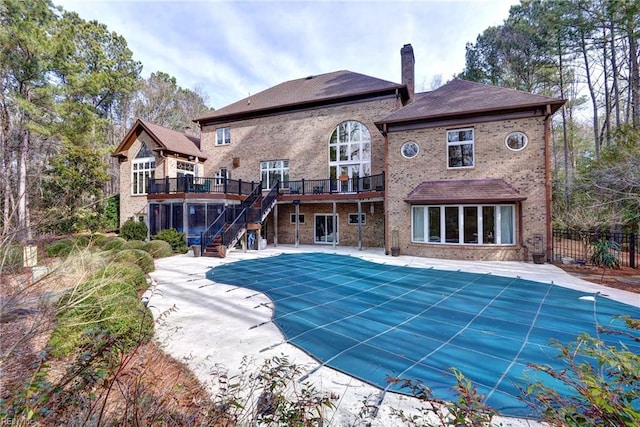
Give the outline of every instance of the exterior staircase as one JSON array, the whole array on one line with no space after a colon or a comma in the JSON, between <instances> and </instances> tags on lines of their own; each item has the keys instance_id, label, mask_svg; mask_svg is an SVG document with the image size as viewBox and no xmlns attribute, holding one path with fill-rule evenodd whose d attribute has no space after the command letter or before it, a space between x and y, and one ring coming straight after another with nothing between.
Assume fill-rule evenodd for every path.
<instances>
[{"instance_id":1,"label":"exterior staircase","mask_svg":"<svg viewBox=\"0 0 640 427\"><path fill-rule=\"evenodd\" d=\"M211 224L207 230L201 234L201 252L202 256L225 257L227 252L233 249L238 241L250 230L260 229L262 223L276 204L279 192L279 181L271 188L267 194L263 195L260 185L239 205L228 206Z\"/></svg>"}]
</instances>

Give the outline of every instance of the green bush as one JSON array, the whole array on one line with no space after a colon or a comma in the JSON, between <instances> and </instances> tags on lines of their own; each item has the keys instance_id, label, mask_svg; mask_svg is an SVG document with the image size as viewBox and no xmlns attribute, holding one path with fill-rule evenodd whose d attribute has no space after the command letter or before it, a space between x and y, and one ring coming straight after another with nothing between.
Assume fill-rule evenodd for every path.
<instances>
[{"instance_id":1,"label":"green bush","mask_svg":"<svg viewBox=\"0 0 640 427\"><path fill-rule=\"evenodd\" d=\"M146 242L139 240L129 240L120 248L123 249L139 249L144 250L145 245L146 247Z\"/></svg>"},{"instance_id":2,"label":"green bush","mask_svg":"<svg viewBox=\"0 0 640 427\"><path fill-rule=\"evenodd\" d=\"M620 268L619 257L620 248L619 244L613 241L601 239L592 243L593 248L593 252L590 259L591 263L597 266L605 268L616 269Z\"/></svg>"},{"instance_id":3,"label":"green bush","mask_svg":"<svg viewBox=\"0 0 640 427\"><path fill-rule=\"evenodd\" d=\"M91 236L93 245L102 249L107 242L109 238L109 236L102 234L96 233Z\"/></svg>"},{"instance_id":4,"label":"green bush","mask_svg":"<svg viewBox=\"0 0 640 427\"><path fill-rule=\"evenodd\" d=\"M105 283L118 282L122 282L129 283L135 292L146 290L147 286L146 276L141 267L134 263L126 262L122 263L112 263L96 271L90 278L90 280L97 280Z\"/></svg>"},{"instance_id":5,"label":"green bush","mask_svg":"<svg viewBox=\"0 0 640 427\"><path fill-rule=\"evenodd\" d=\"M148 229L145 223L129 219L121 226L119 236L127 240L146 240L148 231Z\"/></svg>"},{"instance_id":6,"label":"green bush","mask_svg":"<svg viewBox=\"0 0 640 427\"><path fill-rule=\"evenodd\" d=\"M107 198L105 207L101 214L101 226L103 230L115 230L118 228L119 220L119 205L120 200L119 195L114 195Z\"/></svg>"},{"instance_id":7,"label":"green bush","mask_svg":"<svg viewBox=\"0 0 640 427\"><path fill-rule=\"evenodd\" d=\"M137 265L141 268L144 273L148 273L154 271L155 267L153 257L148 253L142 250L136 249L124 249L114 254L113 261L118 263L125 262L133 263Z\"/></svg>"},{"instance_id":8,"label":"green bush","mask_svg":"<svg viewBox=\"0 0 640 427\"><path fill-rule=\"evenodd\" d=\"M186 253L188 250L184 233L176 231L178 230L172 228L168 229L164 229L159 232L152 239L159 240L164 240L170 244L174 253Z\"/></svg>"},{"instance_id":9,"label":"green bush","mask_svg":"<svg viewBox=\"0 0 640 427\"><path fill-rule=\"evenodd\" d=\"M46 256L51 257L65 257L69 255L75 248L75 244L73 239L62 239L53 242L49 244L45 247L45 252Z\"/></svg>"},{"instance_id":10,"label":"green bush","mask_svg":"<svg viewBox=\"0 0 640 427\"><path fill-rule=\"evenodd\" d=\"M88 235L75 235L72 240L74 247L74 249L84 249L90 246L92 242L92 238Z\"/></svg>"},{"instance_id":11,"label":"green bush","mask_svg":"<svg viewBox=\"0 0 640 427\"><path fill-rule=\"evenodd\" d=\"M153 321L151 313L142 303L129 282L105 280L98 278L81 283L73 292L66 294L58 303L57 323L50 340L53 357L64 357L69 355L75 350L89 344L93 336L101 335L120 342L125 352L129 350L139 342L148 342L153 333Z\"/></svg>"},{"instance_id":12,"label":"green bush","mask_svg":"<svg viewBox=\"0 0 640 427\"><path fill-rule=\"evenodd\" d=\"M143 249L151 255L154 259L168 257L173 255L173 250L170 244L163 240L153 240L146 243Z\"/></svg>"},{"instance_id":13,"label":"green bush","mask_svg":"<svg viewBox=\"0 0 640 427\"><path fill-rule=\"evenodd\" d=\"M103 249L108 251L109 250L119 250L126 242L127 241L123 238L115 236L113 236L108 238L107 242L104 244Z\"/></svg>"}]
</instances>

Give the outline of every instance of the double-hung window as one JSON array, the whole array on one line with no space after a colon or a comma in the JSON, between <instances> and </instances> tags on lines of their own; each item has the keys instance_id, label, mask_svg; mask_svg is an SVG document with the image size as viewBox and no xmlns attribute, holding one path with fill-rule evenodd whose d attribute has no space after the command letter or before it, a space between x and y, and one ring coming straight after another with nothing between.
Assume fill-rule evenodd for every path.
<instances>
[{"instance_id":1,"label":"double-hung window","mask_svg":"<svg viewBox=\"0 0 640 427\"><path fill-rule=\"evenodd\" d=\"M451 206L412 206L412 241L418 243L465 244L492 245L515 245L515 205L453 205Z\"/></svg>"},{"instance_id":2,"label":"double-hung window","mask_svg":"<svg viewBox=\"0 0 640 427\"><path fill-rule=\"evenodd\" d=\"M231 143L231 137L230 128L226 127L224 128L217 128L216 131L216 145L227 145Z\"/></svg>"},{"instance_id":3,"label":"double-hung window","mask_svg":"<svg viewBox=\"0 0 640 427\"><path fill-rule=\"evenodd\" d=\"M149 182L153 180L155 176L155 157L150 149L145 145L143 145L132 162L132 195L143 195L147 194Z\"/></svg>"},{"instance_id":4,"label":"double-hung window","mask_svg":"<svg viewBox=\"0 0 640 427\"><path fill-rule=\"evenodd\" d=\"M289 176L289 160L273 160L271 161L263 161L260 163L262 184L262 189L268 189L273 187L279 180L281 184L281 188L288 188Z\"/></svg>"},{"instance_id":5,"label":"double-hung window","mask_svg":"<svg viewBox=\"0 0 640 427\"><path fill-rule=\"evenodd\" d=\"M464 129L447 130L447 150L448 168L453 168L474 167L474 129L470 128Z\"/></svg>"}]
</instances>

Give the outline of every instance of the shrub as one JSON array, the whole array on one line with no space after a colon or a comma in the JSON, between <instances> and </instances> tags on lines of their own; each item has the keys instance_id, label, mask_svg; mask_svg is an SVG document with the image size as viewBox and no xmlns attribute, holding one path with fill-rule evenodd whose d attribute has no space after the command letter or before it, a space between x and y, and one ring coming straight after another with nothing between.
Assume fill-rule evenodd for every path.
<instances>
[{"instance_id":1,"label":"shrub","mask_svg":"<svg viewBox=\"0 0 640 427\"><path fill-rule=\"evenodd\" d=\"M145 244L144 250L150 254L154 259L168 257L173 255L173 250L170 244L163 240L153 240Z\"/></svg>"},{"instance_id":2,"label":"shrub","mask_svg":"<svg viewBox=\"0 0 640 427\"><path fill-rule=\"evenodd\" d=\"M174 253L186 253L188 250L184 233L178 231L172 228L168 229L164 229L157 233L153 238L156 240L164 240L170 244Z\"/></svg>"},{"instance_id":3,"label":"shrub","mask_svg":"<svg viewBox=\"0 0 640 427\"><path fill-rule=\"evenodd\" d=\"M120 229L120 237L121 237L127 240L146 240L148 231L148 229L145 223L129 219L124 223Z\"/></svg>"},{"instance_id":4,"label":"shrub","mask_svg":"<svg viewBox=\"0 0 640 427\"><path fill-rule=\"evenodd\" d=\"M123 249L139 249L144 250L145 245L146 247L146 242L139 240L129 240L120 248Z\"/></svg>"},{"instance_id":5,"label":"shrub","mask_svg":"<svg viewBox=\"0 0 640 427\"><path fill-rule=\"evenodd\" d=\"M457 382L454 388L458 396L457 400L450 402L434 397L432 390L421 382L402 378L388 378L389 383L398 385L402 388L410 391L411 395L419 400L418 414L408 414L402 409L391 408L391 414L402 421L403 425L412 426L435 425L448 426L492 426L492 420L497 412L483 402L485 396L479 393L476 387L456 368L451 368Z\"/></svg>"},{"instance_id":6,"label":"shrub","mask_svg":"<svg viewBox=\"0 0 640 427\"><path fill-rule=\"evenodd\" d=\"M78 235L73 237L72 241L74 246L74 249L84 249L88 247L89 247L92 242L92 240L90 236L86 235Z\"/></svg>"},{"instance_id":7,"label":"shrub","mask_svg":"<svg viewBox=\"0 0 640 427\"><path fill-rule=\"evenodd\" d=\"M92 337L99 335L107 336L109 340L116 340L121 343L125 352L141 341L146 342L150 339L153 333L153 321L151 313L142 303L130 283L119 281L102 280L98 278L84 282L63 297L58 304L57 324L51 336L50 342L53 356L58 357L64 357L69 355L76 349L90 344Z\"/></svg>"},{"instance_id":8,"label":"shrub","mask_svg":"<svg viewBox=\"0 0 640 427\"><path fill-rule=\"evenodd\" d=\"M45 247L45 254L49 257L65 257L69 255L73 250L75 245L73 239L63 239L52 242Z\"/></svg>"},{"instance_id":9,"label":"shrub","mask_svg":"<svg viewBox=\"0 0 640 427\"><path fill-rule=\"evenodd\" d=\"M107 241L103 247L104 250L117 250L121 248L126 242L127 241L123 238L114 236L113 237L109 237Z\"/></svg>"},{"instance_id":10,"label":"shrub","mask_svg":"<svg viewBox=\"0 0 640 427\"><path fill-rule=\"evenodd\" d=\"M566 364L566 368L555 370L546 365L530 364L536 370L546 373L574 393L570 394L562 393L540 381L533 382L523 393L532 409L538 413L542 419L551 425L574 426L639 426L640 422L640 356L624 346L619 347L607 345L599 339L583 334L575 342L565 345L558 342L554 343L560 351L560 356ZM624 334L637 341L640 321L625 316L625 321L631 332L601 330L600 333Z\"/></svg>"},{"instance_id":11,"label":"shrub","mask_svg":"<svg viewBox=\"0 0 640 427\"><path fill-rule=\"evenodd\" d=\"M304 368L289 361L287 357L283 355L266 359L261 366L255 366L252 361L244 357L240 369L240 374L230 377L224 372L212 372L218 375L219 391L213 398L214 402L212 410L208 411L207 425L303 426L318 426L326 424L325 410L333 410L339 397L333 393L325 394L315 388L311 383L298 381Z\"/></svg>"},{"instance_id":12,"label":"shrub","mask_svg":"<svg viewBox=\"0 0 640 427\"><path fill-rule=\"evenodd\" d=\"M129 283L136 292L147 289L147 283L145 274L141 267L134 263L124 262L126 263L112 263L96 271L90 278L90 280L98 280L106 283L115 282L122 282Z\"/></svg>"},{"instance_id":13,"label":"shrub","mask_svg":"<svg viewBox=\"0 0 640 427\"><path fill-rule=\"evenodd\" d=\"M620 268L618 254L620 250L620 246L617 242L603 239L601 239L592 243L593 248L593 252L590 260L592 264L600 267L614 269Z\"/></svg>"},{"instance_id":14,"label":"shrub","mask_svg":"<svg viewBox=\"0 0 640 427\"><path fill-rule=\"evenodd\" d=\"M92 244L102 249L109 239L109 236L102 234L97 233L92 235Z\"/></svg>"},{"instance_id":15,"label":"shrub","mask_svg":"<svg viewBox=\"0 0 640 427\"><path fill-rule=\"evenodd\" d=\"M114 195L107 198L106 205L101 215L101 224L102 229L107 230L116 230L118 226L119 222L119 202L120 200L119 195Z\"/></svg>"},{"instance_id":16,"label":"shrub","mask_svg":"<svg viewBox=\"0 0 640 427\"><path fill-rule=\"evenodd\" d=\"M137 265L141 268L144 273L148 273L155 270L154 260L150 254L142 250L136 249L124 249L114 254L113 261L118 263L123 262L128 262L133 263Z\"/></svg>"}]
</instances>

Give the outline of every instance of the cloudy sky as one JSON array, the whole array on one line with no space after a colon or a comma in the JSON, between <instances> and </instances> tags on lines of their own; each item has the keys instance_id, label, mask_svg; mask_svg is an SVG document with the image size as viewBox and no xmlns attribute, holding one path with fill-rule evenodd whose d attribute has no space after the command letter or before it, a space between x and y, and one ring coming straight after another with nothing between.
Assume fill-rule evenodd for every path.
<instances>
[{"instance_id":1,"label":"cloudy sky","mask_svg":"<svg viewBox=\"0 0 640 427\"><path fill-rule=\"evenodd\" d=\"M341 1L311 0L261 1L65 0L53 0L55 4L76 12L85 20L97 20L125 38L135 58L143 64L143 78L158 70L176 77L179 85L188 89L201 88L208 96L208 105L219 108L284 81L340 70L348 70L400 83L400 48L407 43L412 44L416 61L416 90L430 90L433 79L440 75L444 82L463 69L466 42L475 42L477 35L490 26L499 25L507 18L510 6L520 2L516 0L471 0Z\"/></svg>"}]
</instances>

